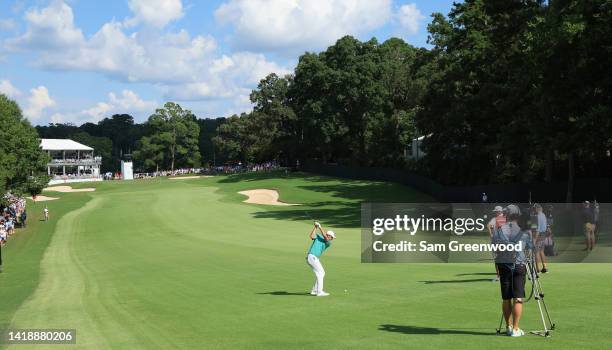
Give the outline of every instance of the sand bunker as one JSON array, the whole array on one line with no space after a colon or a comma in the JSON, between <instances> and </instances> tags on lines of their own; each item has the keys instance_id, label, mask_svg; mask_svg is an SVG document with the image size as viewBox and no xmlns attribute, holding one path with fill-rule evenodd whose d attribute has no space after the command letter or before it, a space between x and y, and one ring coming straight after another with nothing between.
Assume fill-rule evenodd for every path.
<instances>
[{"instance_id":1,"label":"sand bunker","mask_svg":"<svg viewBox=\"0 0 612 350\"><path fill-rule=\"evenodd\" d=\"M184 176L180 177L170 177L167 179L174 180L179 180L196 179L202 177L200 176Z\"/></svg>"},{"instance_id":2,"label":"sand bunker","mask_svg":"<svg viewBox=\"0 0 612 350\"><path fill-rule=\"evenodd\" d=\"M35 199L32 197L27 197L27 198L36 202L39 202L48 201L60 199L56 197L51 197L40 195L36 196L36 199Z\"/></svg>"},{"instance_id":3,"label":"sand bunker","mask_svg":"<svg viewBox=\"0 0 612 350\"><path fill-rule=\"evenodd\" d=\"M237 193L244 195L248 197L248 199L242 202L253 204L275 205L280 206L287 206L300 205L298 204L285 203L279 201L279 194L276 190L266 189L255 189L253 190L241 191Z\"/></svg>"},{"instance_id":4,"label":"sand bunker","mask_svg":"<svg viewBox=\"0 0 612 350\"><path fill-rule=\"evenodd\" d=\"M54 186L52 187L48 187L43 190L46 191L51 191L67 193L80 192L90 192L95 191L95 188L86 188L74 189L70 186Z\"/></svg>"}]
</instances>

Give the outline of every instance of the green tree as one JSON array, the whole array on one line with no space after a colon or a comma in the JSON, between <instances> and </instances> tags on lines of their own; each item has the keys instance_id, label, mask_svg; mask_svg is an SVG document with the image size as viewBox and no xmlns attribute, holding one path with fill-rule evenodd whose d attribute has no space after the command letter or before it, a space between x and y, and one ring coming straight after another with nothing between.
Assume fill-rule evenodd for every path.
<instances>
[{"instance_id":1,"label":"green tree","mask_svg":"<svg viewBox=\"0 0 612 350\"><path fill-rule=\"evenodd\" d=\"M423 100L423 108L417 115L417 127L424 134L432 134L427 140L428 164L430 172L445 182L474 183L497 181L503 173L511 172L506 180L530 181L538 170L533 168L532 156L538 152L534 148L536 136L530 126L530 121L538 118L532 96L529 92L530 74L526 74L525 64L528 60L530 51L525 39L535 18L541 9L540 1L501 1L467 0L462 3L456 3L446 19L442 14L434 14L432 23L428 27L435 57L433 61L434 73ZM479 165L465 168L465 164Z\"/></svg>"},{"instance_id":2,"label":"green tree","mask_svg":"<svg viewBox=\"0 0 612 350\"><path fill-rule=\"evenodd\" d=\"M258 136L254 133L254 129L259 128L251 114L243 113L240 116L236 115L227 118L226 122L218 127L217 132L217 136L213 137L213 142L218 150L224 153L227 159L233 161L239 161L247 163L255 160L255 145L258 141Z\"/></svg>"},{"instance_id":3,"label":"green tree","mask_svg":"<svg viewBox=\"0 0 612 350\"><path fill-rule=\"evenodd\" d=\"M291 82L291 77L280 77L273 73L260 81L256 89L251 93L250 98L254 105L253 113L250 114L250 118L253 118L252 124L257 125L254 130L257 134L254 152L258 160L265 160L276 159L282 156L288 164L296 157L297 147L295 140L298 136L297 117L289 102L288 92Z\"/></svg>"},{"instance_id":4,"label":"green tree","mask_svg":"<svg viewBox=\"0 0 612 350\"><path fill-rule=\"evenodd\" d=\"M226 122L226 118L221 117L219 118L214 118L198 119L197 121L200 128L199 143L199 150L202 157L202 165L210 165L221 164L227 160L225 153L222 152L216 148L213 142L213 138L217 135L217 128Z\"/></svg>"},{"instance_id":5,"label":"green tree","mask_svg":"<svg viewBox=\"0 0 612 350\"><path fill-rule=\"evenodd\" d=\"M363 42L348 36L342 38L320 54L307 53L300 57L288 94L288 102L293 108L297 117L295 142L299 142L302 155L319 157L325 162L331 159L365 165L386 166L400 166L404 164L404 149L415 134L414 117L420 106L424 89L429 77L420 69L430 60L426 50L417 50L400 39L392 38L380 45L375 39Z\"/></svg>"},{"instance_id":6,"label":"green tree","mask_svg":"<svg viewBox=\"0 0 612 350\"><path fill-rule=\"evenodd\" d=\"M47 169L48 157L46 153L41 150L37 132L23 116L18 104L1 94L0 95L0 192L11 191L18 194L28 193L34 195L39 194L48 183Z\"/></svg>"},{"instance_id":7,"label":"green tree","mask_svg":"<svg viewBox=\"0 0 612 350\"><path fill-rule=\"evenodd\" d=\"M172 102L167 102L163 108L159 109L149 117L146 127L149 133L141 138L139 152L135 153L136 160L146 161L146 156L156 155L153 158L156 163L157 168L161 164L167 169L173 170L177 167L192 167L199 166L201 158L198 144L199 134L200 130L195 117L189 110L183 110L180 105ZM150 168L151 162L144 162L145 167ZM163 160L159 160L159 152L163 152Z\"/></svg>"},{"instance_id":8,"label":"green tree","mask_svg":"<svg viewBox=\"0 0 612 350\"><path fill-rule=\"evenodd\" d=\"M155 169L155 171L160 171L160 166L164 167L164 146L162 142L159 142L159 135L153 135L151 136L144 136L140 139L138 147L133 154L134 160L139 161L142 165L143 170Z\"/></svg>"}]
</instances>

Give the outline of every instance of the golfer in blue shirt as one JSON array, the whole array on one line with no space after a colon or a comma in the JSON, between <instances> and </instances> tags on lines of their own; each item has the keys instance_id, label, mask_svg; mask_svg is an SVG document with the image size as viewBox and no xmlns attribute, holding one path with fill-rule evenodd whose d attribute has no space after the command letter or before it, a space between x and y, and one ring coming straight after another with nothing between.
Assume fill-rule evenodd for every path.
<instances>
[{"instance_id":1,"label":"golfer in blue shirt","mask_svg":"<svg viewBox=\"0 0 612 350\"><path fill-rule=\"evenodd\" d=\"M319 260L323 252L331 246L331 241L336 237L334 231L325 231L317 221L310 234L310 238L312 242L307 255L307 263L312 269L316 277L315 282L310 294L318 296L327 296L330 295L323 290L325 272L321 263ZM316 232L318 228L320 234Z\"/></svg>"}]
</instances>

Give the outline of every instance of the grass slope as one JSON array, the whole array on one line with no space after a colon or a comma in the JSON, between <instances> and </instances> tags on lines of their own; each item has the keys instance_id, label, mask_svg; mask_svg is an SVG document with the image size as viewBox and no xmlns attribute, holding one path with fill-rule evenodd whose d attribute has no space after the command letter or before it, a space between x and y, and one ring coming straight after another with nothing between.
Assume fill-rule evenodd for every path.
<instances>
[{"instance_id":1,"label":"grass slope","mask_svg":"<svg viewBox=\"0 0 612 350\"><path fill-rule=\"evenodd\" d=\"M49 242L51 223L35 224L7 249L7 273L0 275L0 298L13 306L3 306L2 320L10 318L12 328L77 328L77 348L99 349L212 348L286 349L291 348L385 349L390 348L486 348L514 349L519 346L547 349L610 348L609 331L610 317L604 310L611 309L608 280L612 277L608 264L553 264L552 273L543 277L547 301L558 328L552 339L529 336L517 340L493 335L499 319L499 286L490 282L494 268L489 264L360 264L359 205L362 200L395 202L430 199L397 184L343 180L301 175L284 176L257 174L176 181L156 180L97 184L98 191L90 194L64 194L51 211L63 215L54 227L53 239ZM327 272L326 289L333 295L325 299L307 296L314 277L304 261L311 221L306 213L334 227L340 237L322 259ZM244 204L237 191L258 188L278 188L283 201L305 204L298 207L272 207ZM540 329L534 302L527 304L522 325L527 330ZM18 264L30 266L16 273ZM28 280L20 285L14 279ZM34 267L39 260L41 272Z\"/></svg>"}]
</instances>

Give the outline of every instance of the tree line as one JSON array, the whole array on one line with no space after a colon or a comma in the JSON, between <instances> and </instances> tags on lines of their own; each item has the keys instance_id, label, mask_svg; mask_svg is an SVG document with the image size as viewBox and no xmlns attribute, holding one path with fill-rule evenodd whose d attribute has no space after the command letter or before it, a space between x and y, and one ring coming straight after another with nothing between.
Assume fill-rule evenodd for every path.
<instances>
[{"instance_id":1,"label":"tree line","mask_svg":"<svg viewBox=\"0 0 612 350\"><path fill-rule=\"evenodd\" d=\"M226 118L206 119L198 119L189 111L183 110L177 103L167 103L164 107L159 109L144 123L136 123L131 115L125 114L115 114L96 123L87 122L79 126L68 123L54 123L43 126L35 126L40 138L69 138L93 148L95 155L102 157L101 171L106 172L120 172L120 161L134 158L136 170L141 171L168 170L172 168L172 147L174 143L174 168L212 165L217 162L222 165L227 159L224 154L215 152L212 138L216 133L216 128L224 122Z\"/></svg>"},{"instance_id":2,"label":"tree line","mask_svg":"<svg viewBox=\"0 0 612 350\"><path fill-rule=\"evenodd\" d=\"M418 49L394 37L380 44L374 39L363 42L349 36L342 38L323 52L302 54L293 73L284 77L269 74L250 95L255 107L252 112L230 117L213 141L233 158L254 161L277 157L290 164L305 159L356 165L407 168L451 185L567 180L571 184L575 176L600 177L611 175L612 119L612 0L554 0L546 1L468 0L455 4L448 15L434 13L428 26L430 49ZM424 135L423 149L428 155L419 161L410 160L404 155L411 140Z\"/></svg>"},{"instance_id":3,"label":"tree line","mask_svg":"<svg viewBox=\"0 0 612 350\"><path fill-rule=\"evenodd\" d=\"M248 163L275 159L285 165L294 166L297 162L313 161L351 165L401 168L420 173L446 184L473 184L571 180L575 177L602 177L611 175L612 123L612 0L555 0L547 1L468 0L455 4L447 15L435 12L428 27L430 48L416 48L395 37L380 43L374 38L363 42L347 35L322 52L307 52L300 56L294 71L285 77L270 73L249 95L254 107L251 112L218 119L199 119L192 113L171 102L154 112L145 123L137 124L130 115L115 115L96 123L86 123L80 126L61 124L37 127L40 137L69 137L94 147L104 158L103 170L118 171L120 159L127 153L134 156L138 170L149 170L239 162ZM411 140L422 136L425 155L420 161L406 157Z\"/></svg>"}]
</instances>

